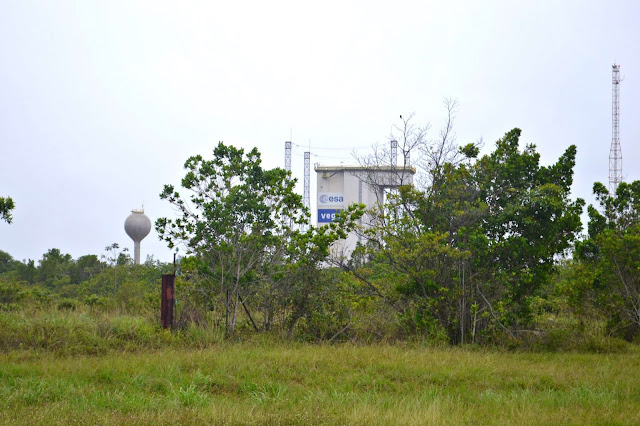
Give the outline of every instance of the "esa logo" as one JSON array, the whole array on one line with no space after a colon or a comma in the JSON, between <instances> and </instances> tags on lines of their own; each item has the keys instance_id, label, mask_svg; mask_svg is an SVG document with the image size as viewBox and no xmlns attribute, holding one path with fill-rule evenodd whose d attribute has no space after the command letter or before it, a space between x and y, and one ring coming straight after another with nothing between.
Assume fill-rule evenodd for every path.
<instances>
[{"instance_id":1,"label":"esa logo","mask_svg":"<svg viewBox=\"0 0 640 426\"><path fill-rule=\"evenodd\" d=\"M344 199L345 198L341 195L331 195L323 194L319 196L319 202L322 204L343 203Z\"/></svg>"}]
</instances>

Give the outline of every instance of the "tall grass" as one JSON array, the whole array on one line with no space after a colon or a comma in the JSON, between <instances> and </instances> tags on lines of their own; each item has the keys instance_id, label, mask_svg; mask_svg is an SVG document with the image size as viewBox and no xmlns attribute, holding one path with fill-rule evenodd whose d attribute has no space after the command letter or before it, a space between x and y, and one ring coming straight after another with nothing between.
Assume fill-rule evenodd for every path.
<instances>
[{"instance_id":1,"label":"tall grass","mask_svg":"<svg viewBox=\"0 0 640 426\"><path fill-rule=\"evenodd\" d=\"M31 350L62 355L102 354L109 351L125 351L134 352L143 350L167 348L207 348L225 341L225 330L214 321L199 321L198 325L189 322L181 328L172 332L160 329L157 312L133 312L114 308L97 308L78 303L71 309L61 309L49 306L29 306L8 310L0 310L0 353L15 350ZM569 351L604 353L624 352L633 346L619 339L608 337L597 326L589 327L595 332L588 332L584 328L569 324L547 321L546 332L539 335L530 335L516 342L506 340L504 345L516 350L552 351L556 352ZM233 341L262 341L281 342L286 341L286 333L276 330L269 333L255 333L251 327L239 325ZM442 339L415 336L409 340L403 341L436 346L446 344ZM375 344L399 341L380 335L370 338L354 339L353 342Z\"/></svg>"},{"instance_id":2,"label":"tall grass","mask_svg":"<svg viewBox=\"0 0 640 426\"><path fill-rule=\"evenodd\" d=\"M73 310L41 309L27 309L11 311L0 311L0 351L23 350L39 351L61 355L100 354L110 351L136 351L169 347L202 348L218 343L223 339L223 333L219 330L193 326L189 326L176 332L162 330L153 315L136 315L116 310L110 311L95 311L87 307L80 307Z\"/></svg>"},{"instance_id":3,"label":"tall grass","mask_svg":"<svg viewBox=\"0 0 640 426\"><path fill-rule=\"evenodd\" d=\"M430 346L432 342L401 342L394 345L308 344L286 341L273 335L236 335L233 342L225 339L222 331L212 326L192 326L173 332L160 329L155 313L118 311L79 305L61 310L32 307L0 312L0 423L5 424L293 424L455 424L640 423L640 347L606 340L595 345L594 353L535 351L508 351L498 348ZM553 344L566 336L560 333L547 336Z\"/></svg>"},{"instance_id":4,"label":"tall grass","mask_svg":"<svg viewBox=\"0 0 640 426\"><path fill-rule=\"evenodd\" d=\"M16 351L0 355L0 422L7 424L222 424L511 424L601 424L636 424L640 422L640 353L636 348L627 353L603 355L589 354L514 353L458 348L426 348L415 345L378 346L275 344L258 341L238 344L223 343L207 349L161 350L91 356L87 355L71 357Z\"/></svg>"}]
</instances>

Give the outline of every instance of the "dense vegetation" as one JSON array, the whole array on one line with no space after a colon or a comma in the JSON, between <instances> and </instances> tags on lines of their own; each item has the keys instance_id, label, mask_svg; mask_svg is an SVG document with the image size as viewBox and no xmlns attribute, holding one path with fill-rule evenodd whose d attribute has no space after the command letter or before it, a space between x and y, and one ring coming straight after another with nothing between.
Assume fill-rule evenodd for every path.
<instances>
[{"instance_id":1,"label":"dense vegetation","mask_svg":"<svg viewBox=\"0 0 640 426\"><path fill-rule=\"evenodd\" d=\"M410 119L402 121L397 138L402 155L419 169L415 184L390 189L370 176L362 176L371 185L381 185L386 192L385 202L371 209L355 204L342 212L334 223L323 227L309 226L309 213L294 190L295 181L283 169L263 169L258 150L246 151L219 143L210 160L197 155L187 160L180 191L168 184L160 195L178 209L178 217L158 219L156 229L170 247L180 246L187 255L179 259L177 285L177 332L171 337L157 328L160 274L173 272L173 266L148 259L143 265L134 265L124 248L109 244L101 256L87 255L74 259L55 248L37 260L18 261L0 250L0 347L5 350L18 347L51 348L77 342L62 351L93 353L101 349L130 347L128 340L153 348L168 344L203 346L221 339L234 339L256 334L306 341L382 342L403 340L455 344L484 344L549 348L615 349L637 341L640 323L640 182L622 183L612 195L598 182L594 187L600 206L589 206L588 235L583 235L580 218L585 202L569 197L577 148L570 146L556 162L544 167L533 144L520 148L520 129L513 129L497 142L494 151L479 157L479 145L455 146L448 127L438 140L427 140L425 130L414 127ZM365 242L348 257L330 247L351 232L359 233ZM389 164L389 153L382 150L359 160L369 166ZM86 338L87 347L70 334L57 343L49 338L69 326ZM400 164L395 172L402 179L407 168Z\"/></svg>"}]
</instances>

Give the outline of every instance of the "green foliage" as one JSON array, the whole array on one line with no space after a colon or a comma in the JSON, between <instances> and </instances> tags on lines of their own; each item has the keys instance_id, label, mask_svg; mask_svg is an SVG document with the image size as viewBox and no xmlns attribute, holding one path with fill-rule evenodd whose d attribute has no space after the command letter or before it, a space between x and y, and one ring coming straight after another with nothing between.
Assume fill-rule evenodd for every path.
<instances>
[{"instance_id":1,"label":"green foliage","mask_svg":"<svg viewBox=\"0 0 640 426\"><path fill-rule=\"evenodd\" d=\"M480 147L475 144L471 143L470 143L461 148L460 146L460 153L464 155L465 157L470 158L477 158L477 155L478 157L480 151Z\"/></svg>"},{"instance_id":2,"label":"green foliage","mask_svg":"<svg viewBox=\"0 0 640 426\"><path fill-rule=\"evenodd\" d=\"M63 299L58 303L57 308L59 310L74 310L78 307L76 306L78 305L76 301L71 299Z\"/></svg>"},{"instance_id":3,"label":"green foliage","mask_svg":"<svg viewBox=\"0 0 640 426\"><path fill-rule=\"evenodd\" d=\"M119 266L115 264L111 266L99 261L96 255L81 256L75 261L70 255L61 253L59 249L49 249L37 264L32 259L24 262L15 261L6 252L0 252L0 311L17 311L24 312L56 310L62 312L81 311L87 307L93 314L117 312L149 315L152 319L158 315L160 299L159 292L160 276L168 271L169 266L149 259L144 265L123 264ZM116 290L113 286L116 266L119 285Z\"/></svg>"},{"instance_id":4,"label":"green foliage","mask_svg":"<svg viewBox=\"0 0 640 426\"><path fill-rule=\"evenodd\" d=\"M377 226L362 230L369 243L355 254L361 259L351 267L357 277L367 284L370 292L393 306L406 326L425 335L438 336L444 331L452 343L473 342L506 332L513 340L517 329L533 324L528 302L552 277L556 258L570 248L581 229L580 215L585 201L569 199L576 150L575 146L569 147L556 163L548 167L540 166L539 155L532 144L519 151L520 129L514 129L497 142L495 151L473 162L469 159L477 155L476 145L468 145L461 151L470 161L462 162L453 157L431 163L429 185L422 190L403 186L387 197L387 204L369 212ZM426 151L441 152L444 148L435 147Z\"/></svg>"},{"instance_id":5,"label":"green foliage","mask_svg":"<svg viewBox=\"0 0 640 426\"><path fill-rule=\"evenodd\" d=\"M38 282L42 283L45 287L50 289L59 288L66 284L70 284L69 270L72 264L72 257L68 254L62 254L59 249L54 248L45 253L39 263L38 274L36 278Z\"/></svg>"},{"instance_id":6,"label":"green foliage","mask_svg":"<svg viewBox=\"0 0 640 426\"><path fill-rule=\"evenodd\" d=\"M303 209L301 197L293 191L295 183L283 169L263 170L260 155L256 148L245 154L244 150L220 144L214 149L212 161L199 156L190 157L185 164L186 173L181 185L191 193L188 199L182 198L172 185L166 185L160 196L175 206L182 215L176 219L159 218L155 225L160 237L172 247L177 244L184 244L189 253L199 258L201 275L210 279L210 288L217 284L224 295L225 319L229 334L234 334L238 312L241 306L248 312L244 299L254 291L261 272L273 279L278 273L278 264L283 257L290 234L295 233L291 225L301 225L307 223L307 212Z\"/></svg>"},{"instance_id":7,"label":"green foliage","mask_svg":"<svg viewBox=\"0 0 640 426\"><path fill-rule=\"evenodd\" d=\"M629 340L636 338L640 332L640 181L629 183L620 183L615 194L610 194L601 183L594 184L594 193L600 205L600 210L589 205L589 237L576 245L576 257L590 273L581 295L586 292L591 295L591 306L607 319L611 333Z\"/></svg>"},{"instance_id":8,"label":"green foliage","mask_svg":"<svg viewBox=\"0 0 640 426\"><path fill-rule=\"evenodd\" d=\"M15 204L13 200L9 197L0 197L0 218L8 223L12 223L12 218L11 211L15 208Z\"/></svg>"},{"instance_id":9,"label":"green foliage","mask_svg":"<svg viewBox=\"0 0 640 426\"><path fill-rule=\"evenodd\" d=\"M387 202L365 212L363 205L347 206L332 224L319 228L307 226L309 217L289 175L281 169L263 170L259 153L218 144L210 161L197 155L187 160L182 194L168 184L160 196L178 208L178 217L158 219L155 227L168 245L186 248L187 255L179 259L176 284L178 329L171 334L158 327L160 275L174 269L151 258L137 266L117 243L106 246L103 256L87 255L75 260L54 247L37 260L18 261L0 250L0 304L1 348L31 348L65 354L98 353L105 350L133 350L168 346L206 348L225 340L255 339L255 331L271 339L283 338L319 342L419 342L426 345L496 343L539 350L613 352L628 348L620 339L635 340L640 329L640 183L620 184L614 197L600 183L593 186L601 208L589 207L589 237L576 244L574 261L560 261L581 230L580 217L584 201L569 199L576 149L572 146L553 164L543 167L533 144L520 149L520 131L515 128L498 141L494 151L479 158L478 144L455 148L445 137L439 146L420 145L421 137L406 136L412 148L424 153L423 186L384 187ZM330 257L333 244L351 232L358 232L363 242L349 259ZM181 405L201 407L200 391L188 384L173 390ZM257 401L271 400L283 387L250 387Z\"/></svg>"},{"instance_id":10,"label":"green foliage","mask_svg":"<svg viewBox=\"0 0 640 426\"><path fill-rule=\"evenodd\" d=\"M259 151L255 149L248 151L219 143L213 152L213 159L207 160L200 156L190 157L185 164L186 174L181 183L189 195L185 198L171 185L166 185L160 197L167 200L178 209L180 215L177 219L159 218L155 225L160 237L171 247L178 245L185 246L190 257L185 261L185 268L191 272L194 280L182 288L189 289L195 297L187 310L196 322L203 318L202 309L214 310L216 304L223 303L225 328L230 336L236 331L239 312L244 312L255 330L270 330L276 316L291 307L293 312L288 321L291 328L301 316L300 306L305 305L310 288L318 285L313 276L320 262L327 256L330 243L345 233L334 226L318 229L310 227L306 232L301 229L308 223L308 211L304 208L301 197L294 192L295 182L286 171L278 168L269 170L262 169ZM260 314L258 318L251 306L256 306Z\"/></svg>"},{"instance_id":11,"label":"green foliage","mask_svg":"<svg viewBox=\"0 0 640 426\"><path fill-rule=\"evenodd\" d=\"M569 249L582 228L580 217L584 203L582 199L570 200L569 196L575 162L576 147L571 145L555 164L545 167L539 165L539 157L533 145L526 146L523 152L518 151L520 129L514 129L498 142L495 152L482 158L477 165L477 178L480 198L487 207L480 230L487 242L475 259L474 266L483 270L483 280L497 284L505 290L504 296L512 317L505 320L515 323L517 316L526 319L527 311L527 297L533 295L550 279L554 266L555 257Z\"/></svg>"},{"instance_id":12,"label":"green foliage","mask_svg":"<svg viewBox=\"0 0 640 426\"><path fill-rule=\"evenodd\" d=\"M305 269L298 272L298 279L293 282L293 287L290 296L292 311L287 320L289 337L296 335L300 340L313 341L326 341L338 338L342 340L339 332L352 321L351 312L349 308L350 303L354 298L352 284L344 273L336 269L329 268L320 270L314 269Z\"/></svg>"},{"instance_id":13,"label":"green foliage","mask_svg":"<svg viewBox=\"0 0 640 426\"><path fill-rule=\"evenodd\" d=\"M4 283L0 282L0 304L13 304L18 302L26 296L25 291L21 286L15 283Z\"/></svg>"},{"instance_id":14,"label":"green foliage","mask_svg":"<svg viewBox=\"0 0 640 426\"><path fill-rule=\"evenodd\" d=\"M12 256L8 253L0 250L0 274L3 274L12 271L16 269L19 262L15 261Z\"/></svg>"}]
</instances>

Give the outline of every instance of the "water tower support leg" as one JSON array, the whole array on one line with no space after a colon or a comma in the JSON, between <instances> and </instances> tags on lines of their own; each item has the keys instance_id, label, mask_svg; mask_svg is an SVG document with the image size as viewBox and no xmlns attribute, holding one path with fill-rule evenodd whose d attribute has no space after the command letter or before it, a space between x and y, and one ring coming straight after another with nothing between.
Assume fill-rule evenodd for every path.
<instances>
[{"instance_id":1,"label":"water tower support leg","mask_svg":"<svg viewBox=\"0 0 640 426\"><path fill-rule=\"evenodd\" d=\"M140 264L140 242L134 242L134 262L136 265Z\"/></svg>"}]
</instances>

